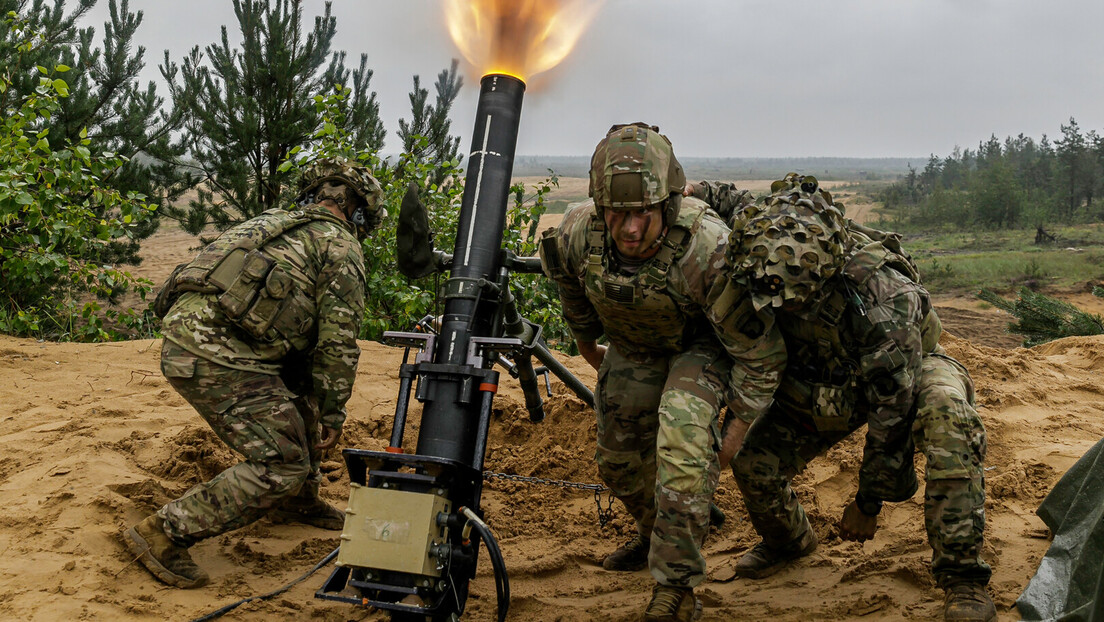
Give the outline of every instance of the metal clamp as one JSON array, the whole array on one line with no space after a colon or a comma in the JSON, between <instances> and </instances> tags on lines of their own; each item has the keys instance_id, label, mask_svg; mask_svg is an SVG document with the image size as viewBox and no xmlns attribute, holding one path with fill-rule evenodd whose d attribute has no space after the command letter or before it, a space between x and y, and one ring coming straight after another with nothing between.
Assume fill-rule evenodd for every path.
<instances>
[{"instance_id":1,"label":"metal clamp","mask_svg":"<svg viewBox=\"0 0 1104 622\"><path fill-rule=\"evenodd\" d=\"M418 332L386 331L383 335L381 342L386 345L398 347L417 348L419 351L415 359L416 363L426 362L431 360L437 335Z\"/></svg>"}]
</instances>

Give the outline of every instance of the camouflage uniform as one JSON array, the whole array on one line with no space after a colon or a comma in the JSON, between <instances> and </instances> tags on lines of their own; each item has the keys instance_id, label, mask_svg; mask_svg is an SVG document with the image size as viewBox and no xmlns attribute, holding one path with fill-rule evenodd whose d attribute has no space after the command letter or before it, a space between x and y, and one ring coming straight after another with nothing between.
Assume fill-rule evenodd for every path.
<instances>
[{"instance_id":1,"label":"camouflage uniform","mask_svg":"<svg viewBox=\"0 0 1104 622\"><path fill-rule=\"evenodd\" d=\"M157 514L165 521L165 532L181 546L245 525L265 514L270 508L304 489L316 494L319 478L319 424L339 431L345 419L345 405L351 394L359 352L356 339L364 309L364 260L354 227L317 204L292 212L273 210L226 231L194 261L173 276L179 280L187 278L189 267L204 265L205 257L222 257L238 240L271 237L255 252L265 260L245 260L239 279L254 273L251 266L263 264L268 272L246 288L257 296L236 320L229 316L225 292L184 291L163 319L162 371L173 386L194 407L224 442L244 456L245 461L190 489L184 496L165 505Z\"/></svg>"},{"instance_id":2,"label":"camouflage uniform","mask_svg":"<svg viewBox=\"0 0 1104 622\"><path fill-rule=\"evenodd\" d=\"M610 345L600 368L597 390L598 439L597 458L601 477L632 514L640 534L651 539L649 559L652 574L660 584L692 588L704 579L705 563L699 548L708 530L709 506L719 473L717 412L725 404L732 371L723 345L736 342L712 316L714 305L727 286L723 270L727 229L699 200L683 199L673 231L684 230L688 235L666 270L663 254L647 260L634 272L619 265L615 252L603 240L601 219L591 201L569 210L558 228L544 233L552 241L558 269L550 266L549 245L541 245L545 270L557 281L566 321L578 341L593 341L605 334ZM677 234L668 233L667 244Z\"/></svg>"},{"instance_id":3,"label":"camouflage uniform","mask_svg":"<svg viewBox=\"0 0 1104 622\"><path fill-rule=\"evenodd\" d=\"M703 201L724 220L729 227L733 226L735 216L742 208L755 202L755 197L748 189L741 190L735 185L727 182L709 181L694 182L692 196Z\"/></svg>"},{"instance_id":4,"label":"camouflage uniform","mask_svg":"<svg viewBox=\"0 0 1104 622\"><path fill-rule=\"evenodd\" d=\"M937 345L941 327L925 291L891 237L851 251L837 271L823 275L826 290L818 300L797 311L779 307L782 299L814 300L786 282L753 304L761 313L743 313L763 328L758 338L749 340L749 352L784 342L786 350L774 364L786 366L781 382L773 375L757 373L764 360L746 366L737 358L734 366L750 370L740 388L746 403L761 405L736 414L754 421L731 465L754 525L768 547L779 551L795 547L810 526L789 482L812 460L865 424L868 428L856 499L866 502L902 501L911 497L918 487L913 464L915 447L926 455L925 523L933 553L933 573L942 587L959 580L986 584L992 572L979 556L983 539L985 430L974 408L973 386L967 371ZM764 238L755 238L743 266L758 265L759 279L769 276L775 264L753 247ZM762 206L752 206L733 221L753 231ZM798 286L808 273L787 270ZM835 244L841 239L824 232L822 244ZM739 248L740 236L734 231L730 249ZM797 254L807 268L812 258ZM851 239L862 240L862 235L850 230ZM740 266L730 250L730 264ZM849 233L837 231L846 242ZM751 339L756 331L743 332Z\"/></svg>"}]
</instances>

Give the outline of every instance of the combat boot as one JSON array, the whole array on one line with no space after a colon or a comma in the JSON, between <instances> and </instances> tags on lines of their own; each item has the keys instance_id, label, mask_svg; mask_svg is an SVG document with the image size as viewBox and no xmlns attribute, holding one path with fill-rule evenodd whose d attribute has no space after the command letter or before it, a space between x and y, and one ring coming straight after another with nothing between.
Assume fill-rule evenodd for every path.
<instances>
[{"instance_id":1,"label":"combat boot","mask_svg":"<svg viewBox=\"0 0 1104 622\"><path fill-rule=\"evenodd\" d=\"M164 520L155 513L124 532L124 540L129 551L157 578L167 584L184 589L196 588L205 585L209 579L208 574L196 565L190 556L186 547L178 545L171 540L164 530Z\"/></svg>"},{"instance_id":2,"label":"combat boot","mask_svg":"<svg viewBox=\"0 0 1104 622\"><path fill-rule=\"evenodd\" d=\"M815 532L807 525L806 531L798 541L790 547L780 548L774 548L761 541L739 559L736 564L734 570L737 576L753 579L761 579L769 576L779 571L786 563L810 554L817 548L818 542Z\"/></svg>"},{"instance_id":3,"label":"combat boot","mask_svg":"<svg viewBox=\"0 0 1104 622\"><path fill-rule=\"evenodd\" d=\"M686 588L658 585L653 590L652 598L645 611L643 618L644 622L691 622L698 619L702 613L702 602L694 596L692 588Z\"/></svg>"},{"instance_id":4,"label":"combat boot","mask_svg":"<svg viewBox=\"0 0 1104 622\"><path fill-rule=\"evenodd\" d=\"M345 513L319 497L319 486L317 482L306 482L296 496L288 499L267 514L269 518L273 523L296 523L305 524L332 531L340 531L344 528Z\"/></svg>"},{"instance_id":5,"label":"combat boot","mask_svg":"<svg viewBox=\"0 0 1104 622\"><path fill-rule=\"evenodd\" d=\"M996 620L996 612L994 604L988 594L984 585L974 582L958 582L947 587L945 593L944 620L948 622L991 622Z\"/></svg>"},{"instance_id":6,"label":"combat boot","mask_svg":"<svg viewBox=\"0 0 1104 622\"><path fill-rule=\"evenodd\" d=\"M641 570L647 567L651 540L638 534L629 541L604 558L602 564L604 569L615 571L624 571L628 572Z\"/></svg>"}]
</instances>

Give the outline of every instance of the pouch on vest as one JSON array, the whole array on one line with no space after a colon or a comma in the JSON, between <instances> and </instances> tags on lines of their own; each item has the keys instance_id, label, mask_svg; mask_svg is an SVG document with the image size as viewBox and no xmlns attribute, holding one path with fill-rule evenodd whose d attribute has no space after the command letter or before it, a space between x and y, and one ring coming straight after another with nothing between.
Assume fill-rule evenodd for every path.
<instances>
[{"instance_id":1,"label":"pouch on vest","mask_svg":"<svg viewBox=\"0 0 1104 622\"><path fill-rule=\"evenodd\" d=\"M313 300L298 289L293 289L287 296L271 326L274 331L287 340L298 350L304 349L310 340L315 321L316 308Z\"/></svg>"},{"instance_id":2,"label":"pouch on vest","mask_svg":"<svg viewBox=\"0 0 1104 622\"><path fill-rule=\"evenodd\" d=\"M276 319L281 313L286 298L293 284L291 278L283 271L277 268L269 270L263 287L258 290L254 302L237 322L238 326L255 338L262 340Z\"/></svg>"},{"instance_id":3,"label":"pouch on vest","mask_svg":"<svg viewBox=\"0 0 1104 622\"><path fill-rule=\"evenodd\" d=\"M560 255L558 239L558 230L554 228L549 228L542 233L538 248L539 258L540 256L543 272L547 277L555 281L567 278L567 273Z\"/></svg>"},{"instance_id":4,"label":"pouch on vest","mask_svg":"<svg viewBox=\"0 0 1104 622\"><path fill-rule=\"evenodd\" d=\"M846 385L812 383L812 419L819 432L848 431L852 410L848 394L850 387Z\"/></svg>"},{"instance_id":5,"label":"pouch on vest","mask_svg":"<svg viewBox=\"0 0 1104 622\"><path fill-rule=\"evenodd\" d=\"M256 249L245 254L241 261L240 270L235 270L241 254L237 251L230 253L211 274L207 281L221 289L225 287L225 291L217 297L219 305L231 320L238 321L245 315L265 283L265 279L275 266L275 261ZM227 284L225 279L236 272L233 280Z\"/></svg>"}]
</instances>

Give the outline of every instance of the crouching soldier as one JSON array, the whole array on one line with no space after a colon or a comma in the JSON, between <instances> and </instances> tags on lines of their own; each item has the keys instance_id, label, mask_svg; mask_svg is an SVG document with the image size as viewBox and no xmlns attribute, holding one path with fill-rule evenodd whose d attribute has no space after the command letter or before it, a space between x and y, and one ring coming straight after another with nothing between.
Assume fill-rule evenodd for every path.
<instances>
[{"instance_id":1,"label":"crouching soldier","mask_svg":"<svg viewBox=\"0 0 1104 622\"><path fill-rule=\"evenodd\" d=\"M559 226L544 233L540 254L545 272L557 282L565 319L584 358L599 372L596 393L597 427L597 460L601 478L632 514L638 530L634 538L603 559L607 570L632 571L649 568L656 584L642 619L654 622L690 621L700 614L701 604L693 589L705 579L705 560L700 549L709 527L710 501L719 476L718 411L725 404L733 381L726 345L737 340L724 325L713 322L712 308L727 284L724 268L728 228L697 199L683 199L685 177L668 139L655 128L640 123L614 126L595 149L590 170L590 201L569 211ZM609 346L596 343L604 335Z\"/></svg>"},{"instance_id":2,"label":"crouching soldier","mask_svg":"<svg viewBox=\"0 0 1104 622\"><path fill-rule=\"evenodd\" d=\"M345 161L322 160L302 175L299 206L291 210L273 209L225 231L192 261L179 267L162 288L154 305L163 322L162 371L170 383L199 413L221 440L243 456L244 461L199 484L123 534L128 548L155 577L175 587L192 588L205 584L209 577L191 558L187 549L200 540L242 527L266 515L278 520L300 522L332 530L342 530L344 514L319 498L321 451L336 446L345 418L360 351L356 341L364 309L364 262L360 242L380 220L382 188L365 167Z\"/></svg>"},{"instance_id":3,"label":"crouching soldier","mask_svg":"<svg viewBox=\"0 0 1104 622\"><path fill-rule=\"evenodd\" d=\"M789 561L813 552L818 539L789 483L808 463L867 423L866 440L856 496L844 511L838 527L842 539L864 541L873 538L883 503L908 500L918 488L913 461L916 448L926 455L925 523L932 554L932 573L946 594L944 616L947 621L994 621L995 608L985 589L992 571L980 557L984 525L983 463L986 447L985 429L974 407L973 384L966 370L937 344L942 329L915 268L892 235L873 240L847 220L814 178L792 175L774 184L766 202L741 207L734 216L728 252L730 280L750 293L753 311L731 321L761 347L784 341L785 371L781 380L758 373L762 363L749 364L736 357L735 369L745 371L744 403L761 403L773 394L771 405L760 412L736 413L744 420L755 419L749 428L738 421L725 432L721 460L729 460L755 529L763 539L737 562L737 575L755 579L769 576Z\"/></svg>"}]
</instances>

